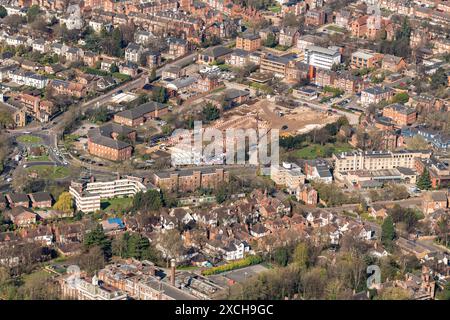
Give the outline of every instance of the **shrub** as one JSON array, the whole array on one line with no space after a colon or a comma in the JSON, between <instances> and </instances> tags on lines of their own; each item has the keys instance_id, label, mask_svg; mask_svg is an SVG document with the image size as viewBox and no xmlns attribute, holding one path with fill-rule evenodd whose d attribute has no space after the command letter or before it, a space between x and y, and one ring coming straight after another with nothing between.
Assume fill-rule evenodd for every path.
<instances>
[{"instance_id":1,"label":"shrub","mask_svg":"<svg viewBox=\"0 0 450 320\"><path fill-rule=\"evenodd\" d=\"M255 256L249 256L245 258L231 262L227 264L215 267L205 270L201 271L204 276L213 275L233 270L242 268L256 264L260 263L263 261L262 257L261 257L257 255Z\"/></svg>"}]
</instances>

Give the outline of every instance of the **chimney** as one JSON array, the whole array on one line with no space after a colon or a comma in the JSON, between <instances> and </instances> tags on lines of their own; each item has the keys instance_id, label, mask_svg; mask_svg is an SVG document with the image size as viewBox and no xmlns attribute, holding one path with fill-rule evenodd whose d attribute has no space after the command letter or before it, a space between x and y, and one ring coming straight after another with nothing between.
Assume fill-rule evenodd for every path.
<instances>
[{"instance_id":1,"label":"chimney","mask_svg":"<svg viewBox=\"0 0 450 320\"><path fill-rule=\"evenodd\" d=\"M95 182L95 178L92 174L90 177L90 181L91 183Z\"/></svg>"},{"instance_id":2,"label":"chimney","mask_svg":"<svg viewBox=\"0 0 450 320\"><path fill-rule=\"evenodd\" d=\"M176 264L175 259L171 259L171 280L170 278L172 286L175 286L175 278Z\"/></svg>"}]
</instances>

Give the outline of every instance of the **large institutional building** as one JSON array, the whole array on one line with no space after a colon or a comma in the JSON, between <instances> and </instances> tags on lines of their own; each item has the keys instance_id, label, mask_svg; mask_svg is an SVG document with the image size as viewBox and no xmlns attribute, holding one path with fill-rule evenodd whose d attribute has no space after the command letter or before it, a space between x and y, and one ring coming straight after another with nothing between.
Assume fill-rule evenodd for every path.
<instances>
[{"instance_id":1,"label":"large institutional building","mask_svg":"<svg viewBox=\"0 0 450 320\"><path fill-rule=\"evenodd\" d=\"M101 181L95 182L94 181L88 182L84 181L78 182L72 181L69 191L75 201L76 209L83 212L94 212L101 209L101 200L118 197L133 196L139 192L144 192L148 190L148 187L144 184L143 179L129 176L127 176L112 181L100 182Z\"/></svg>"},{"instance_id":2,"label":"large institutional building","mask_svg":"<svg viewBox=\"0 0 450 320\"><path fill-rule=\"evenodd\" d=\"M402 167L413 169L415 168L415 158L424 159L429 159L431 156L431 152L427 151L397 151L393 152L389 151L373 151L369 152L355 151L350 152L345 152L338 154L333 154L333 157L335 172L344 172L358 170L368 170L372 171L375 170L392 169Z\"/></svg>"}]
</instances>

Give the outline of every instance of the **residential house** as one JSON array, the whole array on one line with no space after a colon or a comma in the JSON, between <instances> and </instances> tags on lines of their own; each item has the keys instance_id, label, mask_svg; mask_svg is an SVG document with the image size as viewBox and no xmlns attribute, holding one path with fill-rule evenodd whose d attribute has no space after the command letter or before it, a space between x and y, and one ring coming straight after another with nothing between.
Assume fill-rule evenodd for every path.
<instances>
[{"instance_id":1,"label":"residential house","mask_svg":"<svg viewBox=\"0 0 450 320\"><path fill-rule=\"evenodd\" d=\"M21 206L16 206L11 209L7 214L12 222L17 226L20 227L25 227L36 223L37 219L37 215L31 210L25 207Z\"/></svg>"},{"instance_id":2,"label":"residential house","mask_svg":"<svg viewBox=\"0 0 450 320\"><path fill-rule=\"evenodd\" d=\"M31 201L31 206L34 208L48 208L52 206L53 200L53 199L50 193L46 192L35 192L37 193L32 193L28 195Z\"/></svg>"},{"instance_id":3,"label":"residential house","mask_svg":"<svg viewBox=\"0 0 450 320\"><path fill-rule=\"evenodd\" d=\"M29 207L29 203L30 201L27 195L22 193L10 193L5 195L8 202L10 208L18 207L20 206L28 208Z\"/></svg>"}]
</instances>

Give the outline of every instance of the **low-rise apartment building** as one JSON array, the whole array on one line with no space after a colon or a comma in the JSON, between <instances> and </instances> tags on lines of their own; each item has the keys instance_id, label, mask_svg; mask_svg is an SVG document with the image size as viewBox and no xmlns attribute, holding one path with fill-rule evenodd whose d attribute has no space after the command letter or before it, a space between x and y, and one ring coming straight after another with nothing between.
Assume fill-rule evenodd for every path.
<instances>
[{"instance_id":1,"label":"low-rise apartment building","mask_svg":"<svg viewBox=\"0 0 450 320\"><path fill-rule=\"evenodd\" d=\"M289 163L283 162L281 166L271 166L271 178L277 185L281 185L286 187L289 189L294 189L301 185L304 185L306 177L299 166L293 163Z\"/></svg>"},{"instance_id":2,"label":"low-rise apartment building","mask_svg":"<svg viewBox=\"0 0 450 320\"><path fill-rule=\"evenodd\" d=\"M174 191L180 191L182 192L193 191L200 188L209 188L213 189L222 183L226 183L229 182L229 173L225 168L206 167L208 168L190 169L171 171L163 171L154 173L153 180L154 185L159 188Z\"/></svg>"},{"instance_id":3,"label":"low-rise apartment building","mask_svg":"<svg viewBox=\"0 0 450 320\"><path fill-rule=\"evenodd\" d=\"M335 170L335 172L342 172L358 170L374 170L391 169L399 167L403 167L413 169L415 168L415 158L424 159L429 159L431 156L431 152L427 151L408 151L402 150L400 151L368 151L364 152L360 151L345 152L338 154L333 154L333 159Z\"/></svg>"},{"instance_id":4,"label":"low-rise apartment building","mask_svg":"<svg viewBox=\"0 0 450 320\"><path fill-rule=\"evenodd\" d=\"M125 176L111 181L72 181L69 190L74 200L77 210L84 212L94 212L101 209L101 205L100 204L102 199L108 199L118 197L132 197L139 192L146 192L149 188L142 178L129 176Z\"/></svg>"},{"instance_id":5,"label":"low-rise apartment building","mask_svg":"<svg viewBox=\"0 0 450 320\"><path fill-rule=\"evenodd\" d=\"M360 69L365 68L372 68L376 66L381 59L382 59L383 55L369 50L359 50L351 54L351 64L350 62L351 67Z\"/></svg>"},{"instance_id":6,"label":"low-rise apartment building","mask_svg":"<svg viewBox=\"0 0 450 320\"><path fill-rule=\"evenodd\" d=\"M401 126L405 126L410 125L416 122L417 118L417 112L413 109L397 103L398 104L387 105L389 106L384 107L382 112L383 116L391 119L396 125Z\"/></svg>"},{"instance_id":7,"label":"low-rise apartment building","mask_svg":"<svg viewBox=\"0 0 450 320\"><path fill-rule=\"evenodd\" d=\"M261 39L259 35L257 34L244 34L236 37L236 48L239 49L247 51L254 51L260 48L261 46Z\"/></svg>"}]
</instances>

